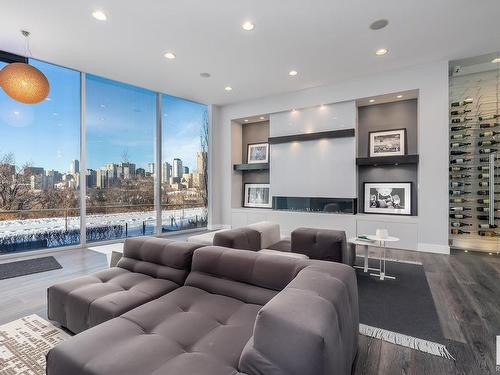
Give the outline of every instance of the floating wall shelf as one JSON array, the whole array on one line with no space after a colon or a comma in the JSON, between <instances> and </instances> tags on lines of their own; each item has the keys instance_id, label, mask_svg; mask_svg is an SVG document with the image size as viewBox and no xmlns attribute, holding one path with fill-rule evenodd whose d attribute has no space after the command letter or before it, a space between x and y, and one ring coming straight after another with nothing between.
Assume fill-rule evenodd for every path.
<instances>
[{"instance_id":1,"label":"floating wall shelf","mask_svg":"<svg viewBox=\"0 0 500 375\"><path fill-rule=\"evenodd\" d=\"M252 163L250 164L235 164L233 167L235 171L252 171L269 170L269 163Z\"/></svg>"},{"instance_id":2,"label":"floating wall shelf","mask_svg":"<svg viewBox=\"0 0 500 375\"><path fill-rule=\"evenodd\" d=\"M297 134L293 135L270 137L268 141L270 144L277 144L295 142L308 141L321 139L332 138L338 138L355 137L355 129L340 129L342 130L327 131L323 132L309 133Z\"/></svg>"},{"instance_id":3,"label":"floating wall shelf","mask_svg":"<svg viewBox=\"0 0 500 375\"><path fill-rule=\"evenodd\" d=\"M394 165L400 165L407 164L405 165L412 164L417 165L419 161L419 155L401 155L399 156L372 157L363 157L355 159L358 166L373 166Z\"/></svg>"}]
</instances>

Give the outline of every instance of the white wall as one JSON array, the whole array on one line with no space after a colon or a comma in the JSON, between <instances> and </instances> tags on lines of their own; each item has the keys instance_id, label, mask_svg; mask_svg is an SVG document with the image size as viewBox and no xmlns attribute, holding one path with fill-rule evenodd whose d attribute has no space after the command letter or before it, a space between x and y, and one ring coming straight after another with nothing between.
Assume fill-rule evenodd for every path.
<instances>
[{"instance_id":1,"label":"white wall","mask_svg":"<svg viewBox=\"0 0 500 375\"><path fill-rule=\"evenodd\" d=\"M287 111L296 108L305 108L323 104L344 102L361 98L414 89L419 89L419 132L418 136L420 161L419 167L418 208L417 227L417 247L419 251L449 252L448 241L448 65L447 60L411 68L352 80L332 85L313 88L221 107L217 117L214 121L212 152L212 224L232 225L231 190L232 167L231 162L231 119L257 115ZM398 217L390 219L397 223Z\"/></svg>"},{"instance_id":2,"label":"white wall","mask_svg":"<svg viewBox=\"0 0 500 375\"><path fill-rule=\"evenodd\" d=\"M355 198L357 193L356 170L356 141L354 136L345 138L324 139L302 142L295 142L271 145L270 156L270 183L273 196L320 197ZM355 128L356 124L356 106L354 101L346 102L277 113L270 115L270 136L279 136Z\"/></svg>"}]
</instances>

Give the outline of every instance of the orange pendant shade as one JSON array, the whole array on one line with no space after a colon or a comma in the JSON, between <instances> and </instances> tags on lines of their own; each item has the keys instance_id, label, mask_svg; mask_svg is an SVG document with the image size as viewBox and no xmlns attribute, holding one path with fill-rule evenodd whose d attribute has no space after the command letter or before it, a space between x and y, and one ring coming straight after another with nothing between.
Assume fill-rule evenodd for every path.
<instances>
[{"instance_id":1,"label":"orange pendant shade","mask_svg":"<svg viewBox=\"0 0 500 375\"><path fill-rule=\"evenodd\" d=\"M9 96L13 99L26 104L35 104L41 102L48 96L50 88L48 80L42 72L36 68L28 64L22 63L12 63L5 66L0 72L0 85L8 96Z\"/></svg>"}]
</instances>

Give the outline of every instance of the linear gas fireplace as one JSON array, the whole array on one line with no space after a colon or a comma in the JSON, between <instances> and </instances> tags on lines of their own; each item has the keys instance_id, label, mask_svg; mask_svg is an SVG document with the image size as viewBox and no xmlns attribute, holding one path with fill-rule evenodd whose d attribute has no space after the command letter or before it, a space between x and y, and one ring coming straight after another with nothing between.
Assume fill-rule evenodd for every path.
<instances>
[{"instance_id":1,"label":"linear gas fireplace","mask_svg":"<svg viewBox=\"0 0 500 375\"><path fill-rule=\"evenodd\" d=\"M323 213L346 214L357 214L357 198L330 198L308 197L293 197L273 196L273 210L294 211L300 212Z\"/></svg>"}]
</instances>

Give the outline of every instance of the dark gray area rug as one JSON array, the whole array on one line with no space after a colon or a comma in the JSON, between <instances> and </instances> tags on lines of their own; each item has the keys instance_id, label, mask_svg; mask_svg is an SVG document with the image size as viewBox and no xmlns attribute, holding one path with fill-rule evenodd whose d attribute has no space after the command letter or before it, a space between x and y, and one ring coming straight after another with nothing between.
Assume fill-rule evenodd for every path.
<instances>
[{"instance_id":1,"label":"dark gray area rug","mask_svg":"<svg viewBox=\"0 0 500 375\"><path fill-rule=\"evenodd\" d=\"M21 276L43 272L58 269L62 269L62 267L53 256L44 257L0 264L0 280L12 278Z\"/></svg>"},{"instance_id":2,"label":"dark gray area rug","mask_svg":"<svg viewBox=\"0 0 500 375\"><path fill-rule=\"evenodd\" d=\"M412 336L434 341L443 340L443 334L434 302L423 267L422 265L394 262L386 262L387 275L395 276L396 280L387 279L383 281L357 268L357 273L359 297L360 323ZM378 262L370 262L370 267L378 267Z\"/></svg>"},{"instance_id":3,"label":"dark gray area rug","mask_svg":"<svg viewBox=\"0 0 500 375\"><path fill-rule=\"evenodd\" d=\"M377 277L364 273L362 269L356 269L357 275L359 295L360 332L369 336L448 358L452 358L445 346L449 346L450 342L444 336L429 285L422 265L387 261L386 266L386 274L396 277L396 280L389 279L381 280ZM370 267L378 268L378 261L370 260Z\"/></svg>"}]
</instances>

